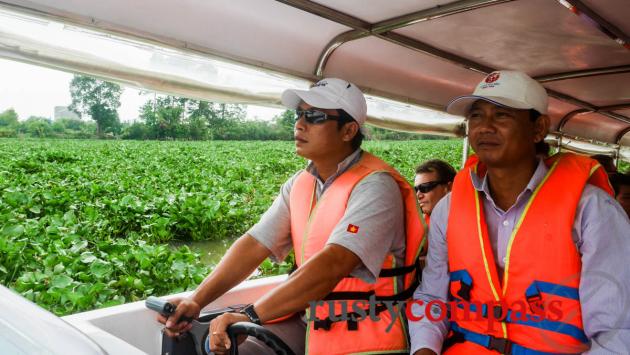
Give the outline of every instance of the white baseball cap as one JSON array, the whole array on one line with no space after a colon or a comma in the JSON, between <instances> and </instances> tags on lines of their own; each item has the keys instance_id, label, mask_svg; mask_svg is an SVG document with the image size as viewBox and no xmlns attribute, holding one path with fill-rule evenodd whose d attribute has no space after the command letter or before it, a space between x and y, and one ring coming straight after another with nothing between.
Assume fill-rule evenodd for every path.
<instances>
[{"instance_id":1,"label":"white baseball cap","mask_svg":"<svg viewBox=\"0 0 630 355\"><path fill-rule=\"evenodd\" d=\"M465 116L474 102L480 99L498 105L518 109L533 109L537 111L541 114L546 114L548 105L548 96L544 87L538 82L522 72L518 71L501 70L490 73L478 84L472 95L461 96L454 99L447 105L447 112L456 115Z\"/></svg>"},{"instance_id":2,"label":"white baseball cap","mask_svg":"<svg viewBox=\"0 0 630 355\"><path fill-rule=\"evenodd\" d=\"M341 79L335 78L325 78L313 85L308 91L289 89L284 91L281 98L283 105L290 109L297 109L299 105L302 101L314 107L324 109L342 109L347 113L362 126L366 120L367 106L365 98L361 91L353 84Z\"/></svg>"}]
</instances>

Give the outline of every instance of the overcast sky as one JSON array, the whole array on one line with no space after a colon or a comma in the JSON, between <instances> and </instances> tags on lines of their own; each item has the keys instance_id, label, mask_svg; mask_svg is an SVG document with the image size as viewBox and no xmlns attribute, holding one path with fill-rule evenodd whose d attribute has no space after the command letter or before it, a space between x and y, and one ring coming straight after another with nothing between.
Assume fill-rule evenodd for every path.
<instances>
[{"instance_id":1,"label":"overcast sky","mask_svg":"<svg viewBox=\"0 0 630 355\"><path fill-rule=\"evenodd\" d=\"M71 102L69 90L69 84L73 75L65 72L8 60L0 59L0 112L13 107L18 114L20 119L24 120L31 116L37 116L54 118L54 106L68 106ZM138 118L138 112L143 103L150 98L145 95L140 95L138 90L126 86L121 97L121 106L118 111L121 120L130 121ZM268 120L283 111L278 109L255 106L248 106L248 119L258 118Z\"/></svg>"}]
</instances>

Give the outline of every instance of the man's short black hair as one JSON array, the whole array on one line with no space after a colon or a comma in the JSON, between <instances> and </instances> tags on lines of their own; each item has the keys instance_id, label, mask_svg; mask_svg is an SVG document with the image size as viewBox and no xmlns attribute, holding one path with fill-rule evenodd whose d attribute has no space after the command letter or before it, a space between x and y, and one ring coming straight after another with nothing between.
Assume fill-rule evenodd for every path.
<instances>
[{"instance_id":1,"label":"man's short black hair","mask_svg":"<svg viewBox=\"0 0 630 355\"><path fill-rule=\"evenodd\" d=\"M437 159L433 159L424 162L418 166L415 170L416 174L429 173L433 172L437 173L439 180L443 182L451 182L454 180L456 173L455 169L448 163L442 160Z\"/></svg>"},{"instance_id":2,"label":"man's short black hair","mask_svg":"<svg viewBox=\"0 0 630 355\"><path fill-rule=\"evenodd\" d=\"M630 173L623 174L621 173L616 172L614 173L609 174L609 179L613 188L615 192L615 197L618 196L621 190L621 186L630 186Z\"/></svg>"},{"instance_id":3,"label":"man's short black hair","mask_svg":"<svg viewBox=\"0 0 630 355\"><path fill-rule=\"evenodd\" d=\"M338 125L338 129L341 129L346 123L353 122L357 122L353 117L344 110L338 108L337 112L339 113L340 119L337 121ZM351 142L351 146L353 150L359 149L364 139L364 136L360 128L357 132Z\"/></svg>"},{"instance_id":4,"label":"man's short black hair","mask_svg":"<svg viewBox=\"0 0 630 355\"><path fill-rule=\"evenodd\" d=\"M597 155L592 155L591 158L599 162L600 164L604 169L607 173L613 173L617 172L617 170L613 157L603 154L595 154Z\"/></svg>"},{"instance_id":5,"label":"man's short black hair","mask_svg":"<svg viewBox=\"0 0 630 355\"><path fill-rule=\"evenodd\" d=\"M536 153L537 155L541 155L548 156L550 151L550 147L549 144L545 143L544 138L543 139L535 144ZM534 109L529 109L529 116L531 121L534 122L542 115L541 113Z\"/></svg>"}]
</instances>

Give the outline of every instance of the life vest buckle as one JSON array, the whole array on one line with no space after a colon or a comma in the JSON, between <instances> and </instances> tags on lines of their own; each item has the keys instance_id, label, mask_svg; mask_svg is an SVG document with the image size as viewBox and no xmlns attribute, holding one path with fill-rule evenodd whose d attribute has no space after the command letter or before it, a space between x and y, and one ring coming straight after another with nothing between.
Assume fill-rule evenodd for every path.
<instances>
[{"instance_id":1,"label":"life vest buckle","mask_svg":"<svg viewBox=\"0 0 630 355\"><path fill-rule=\"evenodd\" d=\"M470 294L471 290L471 286L467 284L462 282L459 290L457 293L457 294L460 298L470 302L471 296Z\"/></svg>"},{"instance_id":2,"label":"life vest buckle","mask_svg":"<svg viewBox=\"0 0 630 355\"><path fill-rule=\"evenodd\" d=\"M489 344L488 344L487 348L493 350L497 351L502 354L509 355L511 354L512 342L509 340L505 338L498 338L493 336L489 336L490 338Z\"/></svg>"},{"instance_id":3,"label":"life vest buckle","mask_svg":"<svg viewBox=\"0 0 630 355\"><path fill-rule=\"evenodd\" d=\"M544 314L544 306L542 298L543 297L539 294L535 295L526 297L529 307L532 312L533 313L537 315Z\"/></svg>"},{"instance_id":4,"label":"life vest buckle","mask_svg":"<svg viewBox=\"0 0 630 355\"><path fill-rule=\"evenodd\" d=\"M494 305L492 308L492 310L494 318L495 319L502 322L503 321L507 318L508 314L508 311L504 312L504 309L502 305Z\"/></svg>"},{"instance_id":5,"label":"life vest buckle","mask_svg":"<svg viewBox=\"0 0 630 355\"><path fill-rule=\"evenodd\" d=\"M332 321L330 318L326 318L322 319L317 318L314 322L314 329L317 330L321 329L324 330L328 331L330 330L332 325Z\"/></svg>"},{"instance_id":6,"label":"life vest buckle","mask_svg":"<svg viewBox=\"0 0 630 355\"><path fill-rule=\"evenodd\" d=\"M348 331L357 331L358 329L358 321L354 319L348 319L347 322L347 327Z\"/></svg>"},{"instance_id":7,"label":"life vest buckle","mask_svg":"<svg viewBox=\"0 0 630 355\"><path fill-rule=\"evenodd\" d=\"M460 283L460 288L457 292L457 295L462 299L468 302L470 302L471 297L470 293L472 288L473 282L469 272L465 269L453 271L450 274L450 282L454 282L459 281Z\"/></svg>"}]
</instances>

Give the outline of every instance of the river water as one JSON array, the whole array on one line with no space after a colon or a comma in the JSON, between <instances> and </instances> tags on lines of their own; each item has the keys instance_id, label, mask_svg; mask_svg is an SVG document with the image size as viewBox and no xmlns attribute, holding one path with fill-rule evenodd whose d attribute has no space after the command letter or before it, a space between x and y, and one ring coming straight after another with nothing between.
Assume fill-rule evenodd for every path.
<instances>
[{"instance_id":1,"label":"river water","mask_svg":"<svg viewBox=\"0 0 630 355\"><path fill-rule=\"evenodd\" d=\"M218 263L227 250L233 243L237 239L224 239L226 240L210 241L179 242L172 242L171 245L176 247L186 245L194 252L199 253L202 262L207 265L214 266Z\"/></svg>"}]
</instances>

